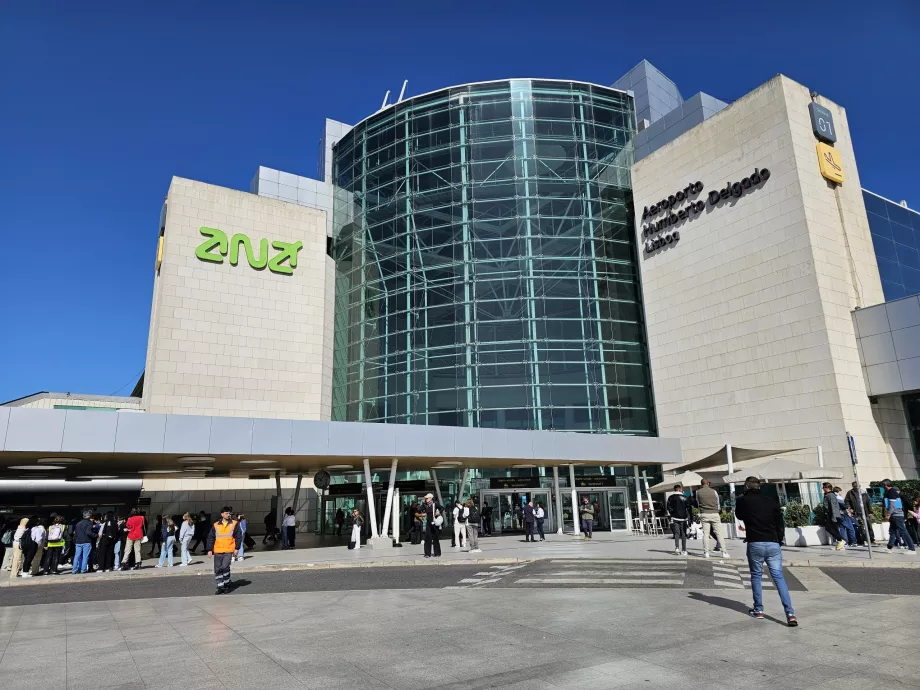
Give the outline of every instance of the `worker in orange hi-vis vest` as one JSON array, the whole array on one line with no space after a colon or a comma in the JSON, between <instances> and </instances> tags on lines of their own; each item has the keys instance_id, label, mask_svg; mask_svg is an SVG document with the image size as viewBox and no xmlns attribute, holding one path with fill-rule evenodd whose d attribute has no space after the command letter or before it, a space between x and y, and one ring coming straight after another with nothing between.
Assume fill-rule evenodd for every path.
<instances>
[{"instance_id":1,"label":"worker in orange hi-vis vest","mask_svg":"<svg viewBox=\"0 0 920 690\"><path fill-rule=\"evenodd\" d=\"M226 506L221 509L221 519L213 525L207 537L206 546L209 558L213 556L215 578L217 587L216 594L222 594L228 592L230 588L230 570L232 559L237 555L242 539L242 533L238 522L231 519L232 507Z\"/></svg>"}]
</instances>

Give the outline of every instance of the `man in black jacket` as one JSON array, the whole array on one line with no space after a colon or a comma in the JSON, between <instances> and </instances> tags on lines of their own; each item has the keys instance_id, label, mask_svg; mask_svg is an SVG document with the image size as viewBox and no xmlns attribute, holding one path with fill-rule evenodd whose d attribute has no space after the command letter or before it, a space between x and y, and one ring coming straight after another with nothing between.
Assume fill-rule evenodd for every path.
<instances>
[{"instance_id":1,"label":"man in black jacket","mask_svg":"<svg viewBox=\"0 0 920 690\"><path fill-rule=\"evenodd\" d=\"M872 527L872 508L870 499L866 493L859 493L858 484L854 481L852 484L852 489L848 491L845 497L845 503L848 508L853 511L855 517L859 520L862 525L863 531L867 539L868 539L874 547L876 544ZM865 520L863 520L863 514L860 510L860 502L862 502L865 516Z\"/></svg>"},{"instance_id":2,"label":"man in black jacket","mask_svg":"<svg viewBox=\"0 0 920 690\"><path fill-rule=\"evenodd\" d=\"M737 500L735 512L737 518L744 522L746 534L748 560L754 604L749 614L757 619L763 619L762 583L763 565L766 562L785 611L789 627L794 627L798 625L791 602L789 591L782 572L782 553L781 548L784 538L785 526L781 509L777 500L760 492L760 480L755 477L748 477L745 483L745 494Z\"/></svg>"},{"instance_id":3,"label":"man in black jacket","mask_svg":"<svg viewBox=\"0 0 920 690\"><path fill-rule=\"evenodd\" d=\"M674 493L667 498L666 506L675 543L675 555L688 555L686 550L687 532L688 523L691 516L689 501L684 495L682 486L678 484L674 486Z\"/></svg>"},{"instance_id":4,"label":"man in black jacket","mask_svg":"<svg viewBox=\"0 0 920 690\"><path fill-rule=\"evenodd\" d=\"M417 517L424 520L424 554L425 558L441 556L440 537L440 526L435 524L436 519L441 516L442 506L433 500L434 496L429 492L425 497L425 501L421 504Z\"/></svg>"}]
</instances>

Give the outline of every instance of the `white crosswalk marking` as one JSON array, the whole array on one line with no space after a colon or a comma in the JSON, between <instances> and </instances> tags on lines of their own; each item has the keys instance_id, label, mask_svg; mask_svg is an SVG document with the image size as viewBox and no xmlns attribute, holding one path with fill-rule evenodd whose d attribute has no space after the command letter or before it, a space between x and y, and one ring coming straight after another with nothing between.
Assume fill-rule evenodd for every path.
<instances>
[{"instance_id":1,"label":"white crosswalk marking","mask_svg":"<svg viewBox=\"0 0 920 690\"><path fill-rule=\"evenodd\" d=\"M584 585L611 584L641 584L648 585L652 584L665 585L679 585L683 583L683 577L666 579L632 578L621 577L611 578L605 578L593 577L589 578L555 577L546 577L544 578L521 578L515 581L516 583L533 584L561 584Z\"/></svg>"},{"instance_id":2,"label":"white crosswalk marking","mask_svg":"<svg viewBox=\"0 0 920 690\"><path fill-rule=\"evenodd\" d=\"M742 588L750 589L751 586L749 566L741 564L734 565L719 563L713 563L713 580L716 587L721 587L737 589ZM775 588L768 570L765 567L762 578L762 586L765 588Z\"/></svg>"}]
</instances>

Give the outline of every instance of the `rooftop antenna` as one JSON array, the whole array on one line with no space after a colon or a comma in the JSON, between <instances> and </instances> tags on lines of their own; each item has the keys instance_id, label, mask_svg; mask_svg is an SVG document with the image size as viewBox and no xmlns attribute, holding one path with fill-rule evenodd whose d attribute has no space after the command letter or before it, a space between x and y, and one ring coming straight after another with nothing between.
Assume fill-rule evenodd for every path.
<instances>
[{"instance_id":1,"label":"rooftop antenna","mask_svg":"<svg viewBox=\"0 0 920 690\"><path fill-rule=\"evenodd\" d=\"M387 90L386 94L385 95L381 106L381 110L387 106L387 102L390 94L390 90Z\"/></svg>"},{"instance_id":2,"label":"rooftop antenna","mask_svg":"<svg viewBox=\"0 0 920 690\"><path fill-rule=\"evenodd\" d=\"M405 79L401 89L397 103L402 101L404 96L405 91L409 80Z\"/></svg>"}]
</instances>

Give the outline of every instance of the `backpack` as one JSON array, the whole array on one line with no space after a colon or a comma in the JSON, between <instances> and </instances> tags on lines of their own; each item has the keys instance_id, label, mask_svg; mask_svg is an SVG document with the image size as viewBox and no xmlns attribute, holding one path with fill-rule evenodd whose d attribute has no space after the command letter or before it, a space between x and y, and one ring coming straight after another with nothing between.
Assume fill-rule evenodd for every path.
<instances>
[{"instance_id":1,"label":"backpack","mask_svg":"<svg viewBox=\"0 0 920 690\"><path fill-rule=\"evenodd\" d=\"M4 533L0 541L3 545L7 547L11 546L13 542L14 530L12 529L7 529Z\"/></svg>"},{"instance_id":2,"label":"backpack","mask_svg":"<svg viewBox=\"0 0 920 690\"><path fill-rule=\"evenodd\" d=\"M31 528L27 527L20 538L20 547L21 551L25 552L35 547L35 543L31 536Z\"/></svg>"},{"instance_id":3,"label":"backpack","mask_svg":"<svg viewBox=\"0 0 920 690\"><path fill-rule=\"evenodd\" d=\"M63 525L59 524L54 524L49 527L48 532L48 542L60 542L63 538Z\"/></svg>"},{"instance_id":4,"label":"backpack","mask_svg":"<svg viewBox=\"0 0 920 690\"><path fill-rule=\"evenodd\" d=\"M473 525L479 526L481 519L481 514L478 508L474 505L469 508L468 522Z\"/></svg>"}]
</instances>

